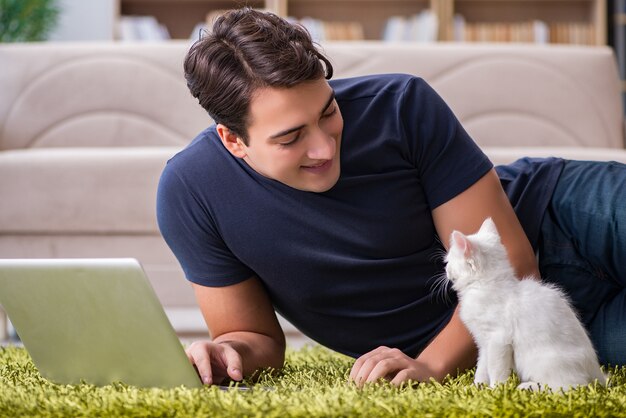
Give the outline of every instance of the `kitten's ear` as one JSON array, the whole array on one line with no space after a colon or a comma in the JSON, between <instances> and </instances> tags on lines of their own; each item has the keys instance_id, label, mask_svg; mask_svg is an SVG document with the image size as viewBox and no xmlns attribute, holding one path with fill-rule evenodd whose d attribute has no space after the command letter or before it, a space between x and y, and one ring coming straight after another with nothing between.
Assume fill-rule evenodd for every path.
<instances>
[{"instance_id":1,"label":"kitten's ear","mask_svg":"<svg viewBox=\"0 0 626 418\"><path fill-rule=\"evenodd\" d=\"M458 248L464 252L464 256L468 257L471 253L471 244L467 237L460 232L456 231L453 231L451 237L451 241L450 245Z\"/></svg>"},{"instance_id":2,"label":"kitten's ear","mask_svg":"<svg viewBox=\"0 0 626 418\"><path fill-rule=\"evenodd\" d=\"M497 229L497 228L491 217L487 217L484 221L480 228L479 232L495 234L493 235L499 235Z\"/></svg>"}]
</instances>

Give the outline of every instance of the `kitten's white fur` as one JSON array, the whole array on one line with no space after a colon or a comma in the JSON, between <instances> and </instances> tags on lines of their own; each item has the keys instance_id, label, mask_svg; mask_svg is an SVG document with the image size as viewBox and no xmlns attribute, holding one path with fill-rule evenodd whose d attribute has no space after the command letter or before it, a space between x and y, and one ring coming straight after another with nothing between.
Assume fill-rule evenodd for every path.
<instances>
[{"instance_id":1,"label":"kitten's white fur","mask_svg":"<svg viewBox=\"0 0 626 418\"><path fill-rule=\"evenodd\" d=\"M467 236L457 231L452 232L449 251L446 256L446 275L459 296L460 317L471 333L479 350L475 380L476 384L486 383L492 387L507 380L513 368L521 380L519 388L536 390L547 386L554 390L589 384L595 380L604 385L607 379L601 370L595 351L586 332L562 291L555 286L537 281L531 278L517 279L492 218L487 218L477 233Z\"/></svg>"}]
</instances>

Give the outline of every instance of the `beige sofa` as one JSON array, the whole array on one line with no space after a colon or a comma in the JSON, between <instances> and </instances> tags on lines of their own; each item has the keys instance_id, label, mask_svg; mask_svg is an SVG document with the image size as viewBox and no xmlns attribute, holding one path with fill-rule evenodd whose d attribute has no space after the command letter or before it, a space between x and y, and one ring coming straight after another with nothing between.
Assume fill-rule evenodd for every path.
<instances>
[{"instance_id":1,"label":"beige sofa","mask_svg":"<svg viewBox=\"0 0 626 418\"><path fill-rule=\"evenodd\" d=\"M147 44L112 43L0 45L0 258L27 257L137 257L142 263L163 305L171 311L187 308L196 321L174 324L180 333L203 328L192 293L176 261L160 237L155 220L155 193L159 175L167 159L212 122L187 91L182 74L182 62L188 42ZM465 126L497 164L526 155L554 155L572 158L626 160L619 82L613 55L609 48L553 47L527 45L387 44L362 42L324 44L324 49L335 64L335 78L381 72L406 72L425 77L448 102Z\"/></svg>"}]
</instances>

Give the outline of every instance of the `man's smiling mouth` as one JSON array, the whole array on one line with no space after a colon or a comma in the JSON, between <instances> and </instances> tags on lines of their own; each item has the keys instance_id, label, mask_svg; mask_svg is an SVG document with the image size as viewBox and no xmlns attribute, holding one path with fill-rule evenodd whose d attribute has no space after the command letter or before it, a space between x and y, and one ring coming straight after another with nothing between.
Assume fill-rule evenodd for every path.
<instances>
[{"instance_id":1,"label":"man's smiling mouth","mask_svg":"<svg viewBox=\"0 0 626 418\"><path fill-rule=\"evenodd\" d=\"M324 171L331 166L332 162L332 160L327 160L322 163L316 164L317 165L302 166L302 168L308 171L313 171L315 172Z\"/></svg>"}]
</instances>

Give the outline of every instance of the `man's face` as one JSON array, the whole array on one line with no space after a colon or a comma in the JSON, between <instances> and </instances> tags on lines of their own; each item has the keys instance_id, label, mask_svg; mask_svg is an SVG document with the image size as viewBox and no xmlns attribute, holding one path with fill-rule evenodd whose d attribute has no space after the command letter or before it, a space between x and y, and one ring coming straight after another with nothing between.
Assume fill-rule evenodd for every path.
<instances>
[{"instance_id":1,"label":"man's face","mask_svg":"<svg viewBox=\"0 0 626 418\"><path fill-rule=\"evenodd\" d=\"M343 120L332 90L325 78L303 83L291 88L263 88L256 91L250 105L250 125L248 129L248 145L241 145L246 163L261 175L281 182L296 189L314 192L324 192L336 185L340 172L340 149Z\"/></svg>"}]
</instances>

